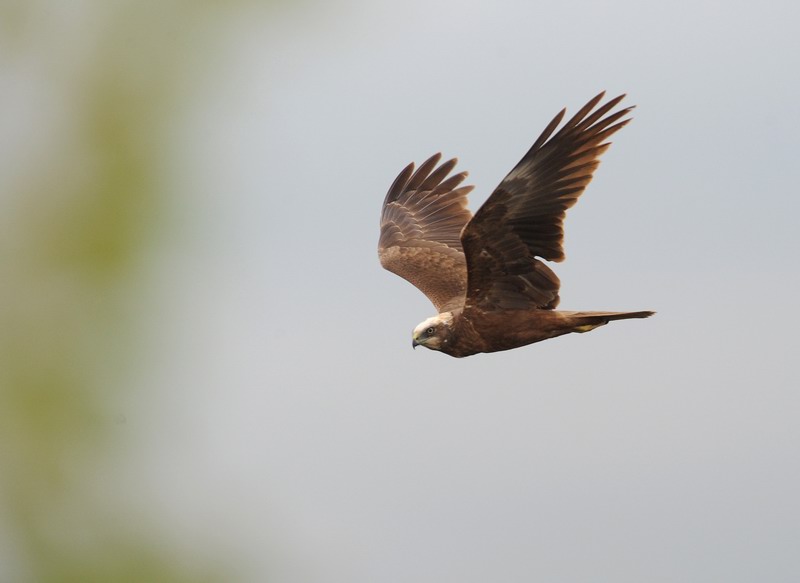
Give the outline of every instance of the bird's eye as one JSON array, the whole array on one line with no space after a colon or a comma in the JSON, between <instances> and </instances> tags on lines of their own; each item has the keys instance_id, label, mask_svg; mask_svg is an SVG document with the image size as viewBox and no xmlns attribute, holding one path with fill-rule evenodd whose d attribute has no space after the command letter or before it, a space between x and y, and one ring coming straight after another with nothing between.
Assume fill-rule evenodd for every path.
<instances>
[{"instance_id":1,"label":"bird's eye","mask_svg":"<svg viewBox=\"0 0 800 583\"><path fill-rule=\"evenodd\" d=\"M429 336L433 336L435 332L435 328L433 327L429 327L426 331L426 335Z\"/></svg>"}]
</instances>

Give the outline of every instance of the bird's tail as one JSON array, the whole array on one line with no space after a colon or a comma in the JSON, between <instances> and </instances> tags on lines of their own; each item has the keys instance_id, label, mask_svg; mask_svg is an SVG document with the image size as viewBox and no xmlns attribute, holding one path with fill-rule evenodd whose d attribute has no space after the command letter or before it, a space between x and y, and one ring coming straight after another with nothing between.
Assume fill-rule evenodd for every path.
<instances>
[{"instance_id":1,"label":"bird's tail","mask_svg":"<svg viewBox=\"0 0 800 583\"><path fill-rule=\"evenodd\" d=\"M650 311L638 311L634 312L570 312L569 317L574 326L573 332L587 332L614 320L618 320L638 318L646 318L651 316L656 312Z\"/></svg>"}]
</instances>

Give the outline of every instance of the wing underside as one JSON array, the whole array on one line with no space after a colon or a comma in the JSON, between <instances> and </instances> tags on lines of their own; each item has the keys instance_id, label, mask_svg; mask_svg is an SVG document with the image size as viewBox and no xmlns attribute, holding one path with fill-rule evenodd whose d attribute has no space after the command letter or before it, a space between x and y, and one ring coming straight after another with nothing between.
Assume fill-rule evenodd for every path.
<instances>
[{"instance_id":1,"label":"wing underside","mask_svg":"<svg viewBox=\"0 0 800 583\"><path fill-rule=\"evenodd\" d=\"M390 188L384 201L381 217L381 229L378 250L382 266L413 284L429 298L439 312L447 311L462 307L467 284L466 263L460 240L461 231L472 215L467 208L467 196L473 186L459 186L467 176L466 171L448 177L458 161L453 159L438 165L442 154L435 154L415 171L413 163L406 167L398 176Z\"/></svg>"}]
</instances>

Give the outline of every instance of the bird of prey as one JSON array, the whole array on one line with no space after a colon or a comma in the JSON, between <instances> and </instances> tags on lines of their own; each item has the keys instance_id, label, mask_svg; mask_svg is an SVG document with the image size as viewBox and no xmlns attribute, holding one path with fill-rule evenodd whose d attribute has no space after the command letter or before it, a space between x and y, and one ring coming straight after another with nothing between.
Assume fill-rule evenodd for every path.
<instances>
[{"instance_id":1,"label":"bird of prey","mask_svg":"<svg viewBox=\"0 0 800 583\"><path fill-rule=\"evenodd\" d=\"M601 155L609 148L608 138L628 123L631 107L615 110L624 94L601 104L604 92L593 98L556 132L567 110L563 110L553 119L516 166L506 176L473 217L467 207L467 195L474 187L461 185L468 173L463 172L449 176L458 161L454 158L439 165L441 154L435 154L416 169L413 162L401 171L389 189L382 207L378 250L381 266L409 281L427 296L439 314L420 323L412 332L412 347L420 345L456 357L506 350L574 332L584 333L614 320L649 317L655 312L558 311L560 280L544 261L563 262L563 222L566 210L573 206L593 177Z\"/></svg>"}]
</instances>

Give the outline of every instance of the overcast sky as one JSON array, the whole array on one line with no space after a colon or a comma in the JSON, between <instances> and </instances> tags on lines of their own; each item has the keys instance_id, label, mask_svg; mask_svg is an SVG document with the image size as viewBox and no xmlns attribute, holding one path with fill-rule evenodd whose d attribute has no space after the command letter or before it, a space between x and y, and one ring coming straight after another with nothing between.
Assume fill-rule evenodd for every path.
<instances>
[{"instance_id":1,"label":"overcast sky","mask_svg":"<svg viewBox=\"0 0 800 583\"><path fill-rule=\"evenodd\" d=\"M797 368L798 236L797 136L800 132L800 51L794 2L465 2L417 1L306 3L236 20L195 97L174 125L177 227L157 254L159 266L144 327L152 330L152 353L142 376L158 397L140 410L126 409L126 430L142 439L143 492L166 527L189 547L210 541L227 549L248 581L328 583L643 582L787 582L800 580L800 375ZM511 351L459 360L410 346L411 329L435 312L423 294L380 267L376 256L379 210L387 188L403 166L441 151L470 173L472 210L478 207L562 106L573 112L603 88L637 106L633 122L616 135L591 185L566 220L566 262L554 267L562 282L562 309L657 310L653 319L623 322Z\"/></svg>"}]
</instances>

